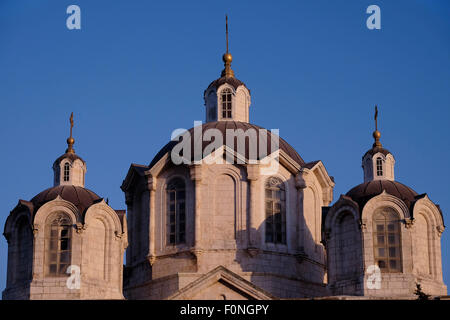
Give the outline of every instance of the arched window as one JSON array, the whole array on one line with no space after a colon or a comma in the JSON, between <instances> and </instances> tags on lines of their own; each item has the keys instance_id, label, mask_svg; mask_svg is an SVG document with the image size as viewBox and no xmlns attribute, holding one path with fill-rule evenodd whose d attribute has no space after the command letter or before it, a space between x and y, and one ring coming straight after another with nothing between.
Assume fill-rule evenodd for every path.
<instances>
[{"instance_id":1,"label":"arched window","mask_svg":"<svg viewBox=\"0 0 450 320\"><path fill-rule=\"evenodd\" d=\"M378 265L382 272L401 272L402 268L401 263L401 246L400 225L398 215L391 209L383 209L375 214L373 220L373 231L374 253L375 263Z\"/></svg>"},{"instance_id":2,"label":"arched window","mask_svg":"<svg viewBox=\"0 0 450 320\"><path fill-rule=\"evenodd\" d=\"M383 161L381 157L378 157L376 160L376 166L377 172L377 176L383 176Z\"/></svg>"},{"instance_id":3,"label":"arched window","mask_svg":"<svg viewBox=\"0 0 450 320\"><path fill-rule=\"evenodd\" d=\"M221 94L222 114L222 118L232 118L232 94L231 90L227 88L228 89L224 89Z\"/></svg>"},{"instance_id":4,"label":"arched window","mask_svg":"<svg viewBox=\"0 0 450 320\"><path fill-rule=\"evenodd\" d=\"M71 219L66 215L61 213L51 218L46 226L46 234L45 243L46 259L45 263L46 269L46 275L51 276L64 276L68 267L71 263L71 238L72 234L71 232L72 228Z\"/></svg>"},{"instance_id":5,"label":"arched window","mask_svg":"<svg viewBox=\"0 0 450 320\"><path fill-rule=\"evenodd\" d=\"M179 178L175 178L169 182L166 189L167 201L168 225L168 243L174 245L184 243L186 242L186 210L185 205L186 199L185 188L185 184L183 180Z\"/></svg>"},{"instance_id":6,"label":"arched window","mask_svg":"<svg viewBox=\"0 0 450 320\"><path fill-rule=\"evenodd\" d=\"M70 173L70 164L66 162L64 165L64 168L63 181L69 181Z\"/></svg>"},{"instance_id":7,"label":"arched window","mask_svg":"<svg viewBox=\"0 0 450 320\"><path fill-rule=\"evenodd\" d=\"M265 187L265 206L266 208L265 241L269 243L277 243L286 244L286 220L285 197L285 191L283 182L279 179L271 176L266 182Z\"/></svg>"}]
</instances>

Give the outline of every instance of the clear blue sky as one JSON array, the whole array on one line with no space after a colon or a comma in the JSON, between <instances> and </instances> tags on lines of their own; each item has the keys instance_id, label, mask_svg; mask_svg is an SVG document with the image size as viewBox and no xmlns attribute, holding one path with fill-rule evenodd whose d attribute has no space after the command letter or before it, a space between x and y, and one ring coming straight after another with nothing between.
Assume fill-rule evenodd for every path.
<instances>
[{"instance_id":1,"label":"clear blue sky","mask_svg":"<svg viewBox=\"0 0 450 320\"><path fill-rule=\"evenodd\" d=\"M361 157L372 144L373 106L378 103L381 141L396 157L396 179L421 193L427 193L432 200L441 205L446 221L450 221L449 159L450 81L450 0L377 1L373 0L308 1L200 1L0 0L0 96L1 178L0 228L19 199L29 199L52 184L52 162L65 151L70 111L75 113L75 151L87 161L86 187L107 198L115 209L125 208L124 197L119 187L131 163L148 164L159 149L169 140L172 129L193 127L193 120L204 120L203 91L211 81L218 77L223 67L221 57L225 50L224 15L229 14L231 50L235 75L247 84L252 93L251 122L267 128L279 128L281 136L291 144L306 161L321 159L336 182L334 199L362 181ZM70 31L66 27L66 8L71 4L80 5L83 29ZM373 3L381 7L381 30L367 30L365 9ZM450 285L450 230L445 230L442 239L444 281ZM6 240L2 237L0 244L0 289L5 288L7 249Z\"/></svg>"}]
</instances>

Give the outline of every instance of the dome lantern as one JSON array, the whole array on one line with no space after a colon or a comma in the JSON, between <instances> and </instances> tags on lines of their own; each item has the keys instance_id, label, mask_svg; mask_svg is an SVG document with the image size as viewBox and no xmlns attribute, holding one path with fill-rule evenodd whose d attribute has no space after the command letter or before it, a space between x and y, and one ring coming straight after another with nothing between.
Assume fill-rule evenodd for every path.
<instances>
[{"instance_id":1,"label":"dome lantern","mask_svg":"<svg viewBox=\"0 0 450 320\"><path fill-rule=\"evenodd\" d=\"M249 122L250 92L243 82L234 77L234 72L231 68L231 64L233 57L229 51L228 32L228 19L226 15L226 52L222 57L224 64L224 68L219 79L212 82L204 92L204 98L206 110L206 122L225 121L233 120L234 121Z\"/></svg>"},{"instance_id":2,"label":"dome lantern","mask_svg":"<svg viewBox=\"0 0 450 320\"><path fill-rule=\"evenodd\" d=\"M394 181L394 170L395 160L392 154L386 149L382 145L380 141L381 134L378 130L378 109L375 105L375 130L373 133L374 143L371 149L367 151L363 157L362 162L362 166L364 174L364 182L367 182L375 180L389 180Z\"/></svg>"},{"instance_id":3,"label":"dome lantern","mask_svg":"<svg viewBox=\"0 0 450 320\"><path fill-rule=\"evenodd\" d=\"M63 155L56 159L53 165L54 177L54 186L67 185L71 185L75 186L84 187L85 183L86 164L84 160L75 153L73 146L75 140L72 136L72 130L74 125L73 116L73 111L70 117L70 135L67 141L68 147Z\"/></svg>"}]
</instances>

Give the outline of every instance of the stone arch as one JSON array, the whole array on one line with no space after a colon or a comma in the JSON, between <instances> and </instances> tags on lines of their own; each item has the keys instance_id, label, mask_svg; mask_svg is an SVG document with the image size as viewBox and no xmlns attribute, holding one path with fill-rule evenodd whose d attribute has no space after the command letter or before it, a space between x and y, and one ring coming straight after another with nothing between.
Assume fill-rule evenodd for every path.
<instances>
[{"instance_id":1,"label":"stone arch","mask_svg":"<svg viewBox=\"0 0 450 320\"><path fill-rule=\"evenodd\" d=\"M414 225L413 230L415 234L421 231L418 223L417 216L418 218L421 214L427 223L428 244L429 264L429 275L438 280L442 281L442 273L441 250L440 236L444 228L442 216L434 203L426 196L416 201L413 209ZM415 246L416 251L414 255L423 253L423 243L422 245L416 242L417 246ZM424 230L422 230L423 234Z\"/></svg>"},{"instance_id":2,"label":"stone arch","mask_svg":"<svg viewBox=\"0 0 450 320\"><path fill-rule=\"evenodd\" d=\"M235 172L228 170L222 170L221 172L215 175L213 187L214 192L213 221L215 247L222 248L231 248L236 246L236 241L238 228L237 224L240 199L238 192L239 181Z\"/></svg>"},{"instance_id":3,"label":"stone arch","mask_svg":"<svg viewBox=\"0 0 450 320\"><path fill-rule=\"evenodd\" d=\"M432 250L431 245L430 224L428 221L429 219L421 212L415 216L414 229L414 245L415 251L414 255L416 259L415 260L414 266L418 274L428 276L432 273L431 264L431 252Z\"/></svg>"},{"instance_id":4,"label":"stone arch","mask_svg":"<svg viewBox=\"0 0 450 320\"><path fill-rule=\"evenodd\" d=\"M15 216L12 236L12 240L10 244L11 248L8 259L8 264L12 267L8 268L13 272L11 279L13 283L20 283L31 280L32 274L33 250L33 235L28 213L22 212Z\"/></svg>"},{"instance_id":5,"label":"stone arch","mask_svg":"<svg viewBox=\"0 0 450 320\"><path fill-rule=\"evenodd\" d=\"M320 226L319 222L321 218L317 216L317 212L319 212L320 204L320 192L317 187L314 183L308 183L305 189L303 189L303 193L304 205L303 203L304 210L304 214L305 226L309 231L312 236L312 238L316 244L320 242Z\"/></svg>"},{"instance_id":6,"label":"stone arch","mask_svg":"<svg viewBox=\"0 0 450 320\"><path fill-rule=\"evenodd\" d=\"M51 216L55 214L63 214L67 216L70 221L71 226L70 230L71 234L71 263L79 266L81 262L79 259L78 251L80 250L81 240L75 231L75 226L82 226L82 218L76 206L70 202L64 200L58 195L53 201L48 202L39 208L34 217L33 223L34 239L33 268L33 279L44 279L46 276L45 264L46 246L46 223Z\"/></svg>"},{"instance_id":7,"label":"stone arch","mask_svg":"<svg viewBox=\"0 0 450 320\"><path fill-rule=\"evenodd\" d=\"M71 219L73 224L82 223L82 217L76 206L70 202L63 199L58 195L55 199L51 201L46 203L38 209L34 217L33 224L35 230L39 230L39 227L44 225L47 218L52 213L57 211L66 213Z\"/></svg>"},{"instance_id":8,"label":"stone arch","mask_svg":"<svg viewBox=\"0 0 450 320\"><path fill-rule=\"evenodd\" d=\"M402 200L383 191L381 194L374 197L368 201L362 210L361 218L364 250L364 261L365 267L372 265L376 265L374 250L375 243L374 240L374 225L373 220L374 216L380 209L385 208L393 211L398 217L399 222L400 252L401 273L410 273L412 270L412 264L409 263L405 264L405 261L411 261L412 257L411 247L412 237L412 232L406 222L411 220L411 216L410 212L406 204Z\"/></svg>"},{"instance_id":9,"label":"stone arch","mask_svg":"<svg viewBox=\"0 0 450 320\"><path fill-rule=\"evenodd\" d=\"M359 235L357 223L352 212L343 209L336 218L335 223L336 230L334 235L336 244L336 275L337 280L352 279L357 275L360 270L360 266L358 258L360 253L358 244L360 240L358 236Z\"/></svg>"},{"instance_id":10,"label":"stone arch","mask_svg":"<svg viewBox=\"0 0 450 320\"><path fill-rule=\"evenodd\" d=\"M326 217L324 223L324 237L327 250L327 255L328 277L330 285L336 294L358 294L353 283L359 279L364 269L363 256L363 246L360 225L359 212L358 205L350 199L342 197L331 208Z\"/></svg>"},{"instance_id":11,"label":"stone arch","mask_svg":"<svg viewBox=\"0 0 450 320\"><path fill-rule=\"evenodd\" d=\"M121 253L121 239L123 232L122 226L116 212L103 201L89 207L85 216L85 230L82 235L83 237L83 262L82 268L90 279L108 282L112 280L113 276L113 266L120 265L122 260Z\"/></svg>"}]
</instances>

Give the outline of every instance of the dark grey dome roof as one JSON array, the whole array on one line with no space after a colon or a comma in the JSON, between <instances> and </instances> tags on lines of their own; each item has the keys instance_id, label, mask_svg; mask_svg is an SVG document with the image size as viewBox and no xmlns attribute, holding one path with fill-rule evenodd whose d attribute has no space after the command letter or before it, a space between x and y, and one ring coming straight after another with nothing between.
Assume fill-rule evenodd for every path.
<instances>
[{"instance_id":1,"label":"dark grey dome roof","mask_svg":"<svg viewBox=\"0 0 450 320\"><path fill-rule=\"evenodd\" d=\"M267 131L267 150L269 154L277 150L271 150L271 140L272 136L271 132L259 126L244 122L234 121L217 121L215 122L209 122L202 125L202 133L209 129L216 129L220 131L225 139L226 135L226 130L229 129L235 130L242 129L245 133L248 129L263 130ZM296 151L286 141L279 137L279 148L282 150L291 158L301 166L305 165L304 161ZM170 141L158 152L149 165L150 168L158 162L166 153L171 151L178 142L179 141ZM249 159L249 148L246 142L244 158ZM208 141L202 141L202 151L212 142ZM193 138L194 135L194 127L188 130ZM191 150L194 150L194 139L191 139ZM259 136L257 133L258 147L257 153L258 153L260 141L259 140ZM234 146L234 150L237 151L237 144L235 140ZM194 161L194 155L191 151L191 160ZM256 161L261 159L252 159Z\"/></svg>"},{"instance_id":2,"label":"dark grey dome roof","mask_svg":"<svg viewBox=\"0 0 450 320\"><path fill-rule=\"evenodd\" d=\"M65 153L55 160L53 166L58 165L63 159L67 158L73 162L73 161L77 160L77 159L82 161L85 165L85 162L81 157L74 153Z\"/></svg>"},{"instance_id":3,"label":"dark grey dome roof","mask_svg":"<svg viewBox=\"0 0 450 320\"><path fill-rule=\"evenodd\" d=\"M373 181L365 182L353 188L347 192L346 196L350 197L353 201L357 202L361 211L367 202L372 198L380 194L385 190L389 194L394 196L402 200L406 204L409 209L411 209L418 195L414 190L401 183L396 181L384 180L375 180Z\"/></svg>"},{"instance_id":4,"label":"dark grey dome roof","mask_svg":"<svg viewBox=\"0 0 450 320\"><path fill-rule=\"evenodd\" d=\"M30 201L33 205L34 212L36 212L42 205L55 199L59 195L63 199L70 202L76 206L81 213L82 213L93 204L98 202L102 199L96 194L92 191L82 187L78 186L68 185L63 186L58 186L46 189L34 197Z\"/></svg>"},{"instance_id":5,"label":"dark grey dome roof","mask_svg":"<svg viewBox=\"0 0 450 320\"><path fill-rule=\"evenodd\" d=\"M382 147L374 147L370 149L364 154L363 158L368 154L372 156L379 152L386 156L388 154L393 154L390 151Z\"/></svg>"},{"instance_id":6,"label":"dark grey dome roof","mask_svg":"<svg viewBox=\"0 0 450 320\"><path fill-rule=\"evenodd\" d=\"M248 89L250 91L243 82L234 77L225 77L225 76L211 82L205 91L205 92L209 89L213 87L216 89L222 85L226 83L230 85L235 89L242 85Z\"/></svg>"}]
</instances>

